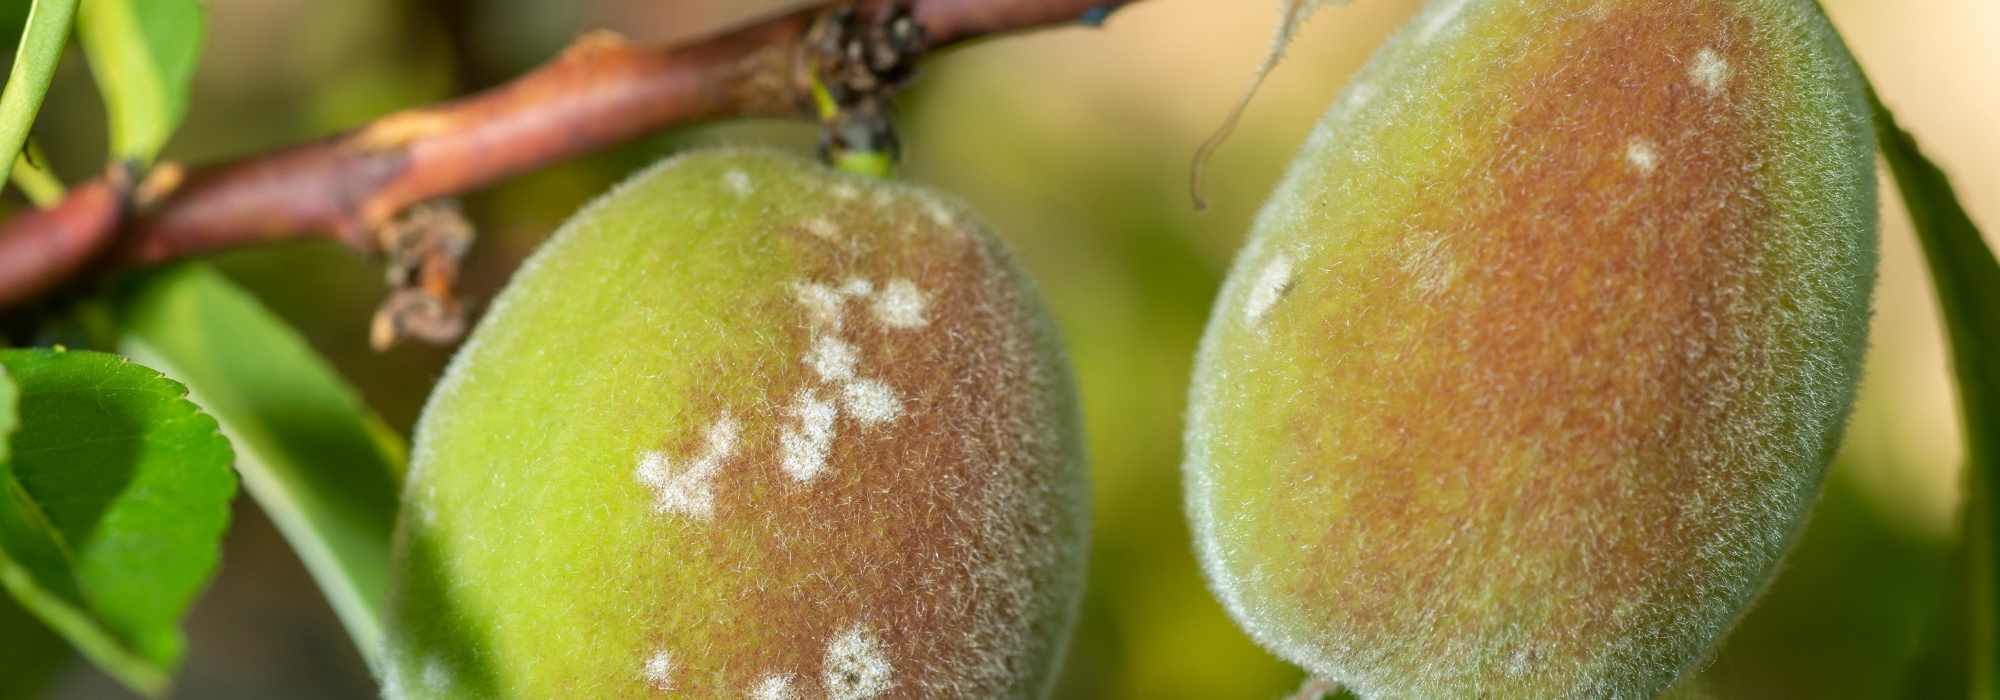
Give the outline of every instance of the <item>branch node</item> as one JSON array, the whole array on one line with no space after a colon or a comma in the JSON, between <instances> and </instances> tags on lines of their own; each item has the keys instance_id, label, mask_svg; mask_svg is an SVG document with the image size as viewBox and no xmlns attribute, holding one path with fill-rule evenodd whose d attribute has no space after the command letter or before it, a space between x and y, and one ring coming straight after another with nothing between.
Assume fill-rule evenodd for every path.
<instances>
[{"instance_id":1,"label":"branch node","mask_svg":"<svg viewBox=\"0 0 2000 700\"><path fill-rule=\"evenodd\" d=\"M459 339L466 327L464 303L454 295L461 261L475 239L474 229L455 200L435 200L414 206L376 231L378 243L387 256L386 279L392 291L377 312L371 325L371 345L378 351L387 350L406 338L434 344L448 344Z\"/></svg>"},{"instance_id":2,"label":"branch node","mask_svg":"<svg viewBox=\"0 0 2000 700\"><path fill-rule=\"evenodd\" d=\"M930 40L906 2L896 2L873 18L850 5L824 12L807 35L805 43L817 113L822 125L821 158L835 163L854 153L881 153L893 160L900 154L900 144L890 115L894 93L915 78L917 63L929 50Z\"/></svg>"},{"instance_id":3,"label":"branch node","mask_svg":"<svg viewBox=\"0 0 2000 700\"><path fill-rule=\"evenodd\" d=\"M564 61L589 61L597 55L605 52L630 50L632 45L629 39L622 34L612 30L599 28L590 30L578 37L563 51L559 60Z\"/></svg>"},{"instance_id":4,"label":"branch node","mask_svg":"<svg viewBox=\"0 0 2000 700\"><path fill-rule=\"evenodd\" d=\"M185 180L186 168L178 162L161 162L151 169L139 182L131 194L131 202L134 209L139 212L148 211L174 193Z\"/></svg>"}]
</instances>

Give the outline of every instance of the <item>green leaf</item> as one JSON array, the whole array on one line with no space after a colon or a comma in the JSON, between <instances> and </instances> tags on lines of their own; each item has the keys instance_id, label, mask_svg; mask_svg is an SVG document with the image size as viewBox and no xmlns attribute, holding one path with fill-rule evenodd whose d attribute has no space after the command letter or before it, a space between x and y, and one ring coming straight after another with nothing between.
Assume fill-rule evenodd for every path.
<instances>
[{"instance_id":1,"label":"green leaf","mask_svg":"<svg viewBox=\"0 0 2000 700\"><path fill-rule=\"evenodd\" d=\"M10 597L0 595L0 658L8 661L4 671L0 671L0 700L17 700L35 696L66 657L61 640ZM18 427L18 389L0 366L0 474L5 474L0 483L12 485L11 471L7 467L10 438ZM6 570L5 535L0 534L0 571ZM6 516L12 509L0 507L0 523L4 523ZM0 533L4 533L5 524L0 524Z\"/></svg>"},{"instance_id":2,"label":"green leaf","mask_svg":"<svg viewBox=\"0 0 2000 700\"><path fill-rule=\"evenodd\" d=\"M148 163L159 153L185 114L192 78L199 58L205 12L199 0L84 0L78 19L79 36L106 105L114 157Z\"/></svg>"},{"instance_id":3,"label":"green leaf","mask_svg":"<svg viewBox=\"0 0 2000 700\"><path fill-rule=\"evenodd\" d=\"M0 700L22 700L39 697L54 675L65 667L69 657L67 647L43 624L8 596L0 595L0 659L6 659L5 671L0 671Z\"/></svg>"},{"instance_id":4,"label":"green leaf","mask_svg":"<svg viewBox=\"0 0 2000 700\"><path fill-rule=\"evenodd\" d=\"M0 360L19 386L19 430L14 434L0 507L0 544L5 544L0 581L22 604L110 674L144 695L163 694L184 650L179 621L215 571L235 485L230 448L213 421L185 398L186 389L152 370L107 353L5 349Z\"/></svg>"},{"instance_id":5,"label":"green leaf","mask_svg":"<svg viewBox=\"0 0 2000 700\"><path fill-rule=\"evenodd\" d=\"M121 350L189 384L195 400L216 416L241 453L238 466L247 487L302 558L370 665L379 670L382 601L385 593L390 546L406 455L400 439L366 408L353 392L297 333L224 277L208 268L190 264L149 277L124 305Z\"/></svg>"},{"instance_id":6,"label":"green leaf","mask_svg":"<svg viewBox=\"0 0 2000 700\"><path fill-rule=\"evenodd\" d=\"M1871 90L1880 147L1902 194L1928 263L1947 332L1967 441L1968 503L1965 524L1972 576L1973 682L1976 697L1994 697L2000 690L2000 646L1995 643L2000 626L2000 530L2000 519L1995 519L1995 506L2000 503L2000 264L1959 201L1946 174L1924 156L1913 137L1899 127L1892 113Z\"/></svg>"},{"instance_id":7,"label":"green leaf","mask_svg":"<svg viewBox=\"0 0 2000 700\"><path fill-rule=\"evenodd\" d=\"M32 3L16 1L12 2L0 2L0 41L18 39L22 34L26 25L28 15L32 7ZM0 60L4 60L4 65L12 66L12 57L0 53Z\"/></svg>"},{"instance_id":8,"label":"green leaf","mask_svg":"<svg viewBox=\"0 0 2000 700\"><path fill-rule=\"evenodd\" d=\"M15 157L24 145L61 57L76 10L76 0L33 0L4 91L0 91L0 181L4 181L11 171Z\"/></svg>"}]
</instances>

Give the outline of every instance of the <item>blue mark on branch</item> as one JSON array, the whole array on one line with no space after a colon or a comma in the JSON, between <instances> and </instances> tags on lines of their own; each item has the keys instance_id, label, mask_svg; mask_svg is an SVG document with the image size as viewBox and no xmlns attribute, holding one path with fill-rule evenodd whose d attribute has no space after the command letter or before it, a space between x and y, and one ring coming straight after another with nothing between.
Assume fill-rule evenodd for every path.
<instances>
[{"instance_id":1,"label":"blue mark on branch","mask_svg":"<svg viewBox=\"0 0 2000 700\"><path fill-rule=\"evenodd\" d=\"M1095 28L1102 26L1114 12L1124 6L1126 2L1122 0L1118 2L1112 2L1099 5L1085 11L1080 20L1084 25Z\"/></svg>"}]
</instances>

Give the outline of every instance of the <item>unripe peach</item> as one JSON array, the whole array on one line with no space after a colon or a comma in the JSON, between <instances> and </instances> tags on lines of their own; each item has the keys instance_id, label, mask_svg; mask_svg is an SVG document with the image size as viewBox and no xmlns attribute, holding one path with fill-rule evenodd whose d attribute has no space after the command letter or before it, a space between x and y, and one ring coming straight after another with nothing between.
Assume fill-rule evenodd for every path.
<instances>
[{"instance_id":1,"label":"unripe peach","mask_svg":"<svg viewBox=\"0 0 2000 700\"><path fill-rule=\"evenodd\" d=\"M1081 586L1088 503L1072 381L1038 296L996 241L955 206L917 188L850 177L787 156L731 151L681 157L637 176L579 213L523 267L451 365L420 420L391 576L389 696L396 698L764 698L1037 697L1045 693L1066 642Z\"/></svg>"},{"instance_id":2,"label":"unripe peach","mask_svg":"<svg viewBox=\"0 0 2000 700\"><path fill-rule=\"evenodd\" d=\"M1387 44L1325 118L1266 207L1218 302L1198 358L1187 439L1188 506L1207 575L1222 603L1261 644L1312 671L1374 698L1652 698L1701 660L1770 579L1812 505L1856 392L1876 271L1876 196L1869 123L1858 76L1839 40L1811 0L1437 0Z\"/></svg>"}]
</instances>

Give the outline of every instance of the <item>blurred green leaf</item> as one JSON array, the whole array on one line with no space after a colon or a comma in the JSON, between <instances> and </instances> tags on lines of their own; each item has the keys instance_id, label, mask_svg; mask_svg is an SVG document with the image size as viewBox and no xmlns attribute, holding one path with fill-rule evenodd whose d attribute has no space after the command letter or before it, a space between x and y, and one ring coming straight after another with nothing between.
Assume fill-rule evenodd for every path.
<instances>
[{"instance_id":1,"label":"blurred green leaf","mask_svg":"<svg viewBox=\"0 0 2000 700\"><path fill-rule=\"evenodd\" d=\"M2000 691L2000 646L1995 643L2000 624L2000 580L1994 576L2000 565L2000 519L1995 518L1995 505L2000 502L2000 428L2000 264L1961 204L1946 174L1923 155L1912 135L1900 128L1892 112L1870 91L1881 150L1899 186L1925 255L1946 326L1967 440L1968 482L1965 542L1971 549L1973 600L1973 689L1975 697L1995 697Z\"/></svg>"},{"instance_id":2,"label":"blurred green leaf","mask_svg":"<svg viewBox=\"0 0 2000 700\"><path fill-rule=\"evenodd\" d=\"M7 662L4 672L0 672L0 700L22 700L39 697L51 678L64 667L68 652L62 641L9 596L0 596L0 658Z\"/></svg>"},{"instance_id":3,"label":"blurred green leaf","mask_svg":"<svg viewBox=\"0 0 2000 700\"><path fill-rule=\"evenodd\" d=\"M12 2L0 2L0 42L18 39L23 32L32 3L16 0ZM0 61L11 68L13 56L0 55Z\"/></svg>"},{"instance_id":4,"label":"blurred green leaf","mask_svg":"<svg viewBox=\"0 0 2000 700\"><path fill-rule=\"evenodd\" d=\"M120 350L189 384L194 399L217 417L242 454L238 466L246 486L301 557L373 668L382 638L380 616L405 454L400 439L363 405L354 392L296 332L223 276L204 266L189 265L149 277L123 306Z\"/></svg>"},{"instance_id":5,"label":"blurred green leaf","mask_svg":"<svg viewBox=\"0 0 2000 700\"><path fill-rule=\"evenodd\" d=\"M14 700L31 697L39 691L64 658L62 642L10 597L0 595L0 659L7 659L5 671L0 673L0 700ZM7 466L9 444L18 424L18 390L4 368L0 366L0 485L4 485L10 498L14 492L12 472ZM0 579L4 579L11 568L5 553L11 514L18 512L15 508L0 505Z\"/></svg>"},{"instance_id":6,"label":"blurred green leaf","mask_svg":"<svg viewBox=\"0 0 2000 700\"><path fill-rule=\"evenodd\" d=\"M0 181L11 172L15 157L24 145L61 57L76 10L76 0L34 0L27 17L4 91L0 91Z\"/></svg>"},{"instance_id":7,"label":"blurred green leaf","mask_svg":"<svg viewBox=\"0 0 2000 700\"><path fill-rule=\"evenodd\" d=\"M214 422L185 398L186 389L154 371L107 353L6 349L0 359L19 387L19 429L12 439L5 499L0 502L0 537L7 555L0 581L24 605L114 677L148 696L163 694L184 650L179 621L214 573L236 483L229 467L231 449Z\"/></svg>"},{"instance_id":8,"label":"blurred green leaf","mask_svg":"<svg viewBox=\"0 0 2000 700\"><path fill-rule=\"evenodd\" d=\"M185 115L190 87L200 53L204 16L200 0L84 0L77 22L79 36L106 105L114 158L150 162L160 151Z\"/></svg>"}]
</instances>

